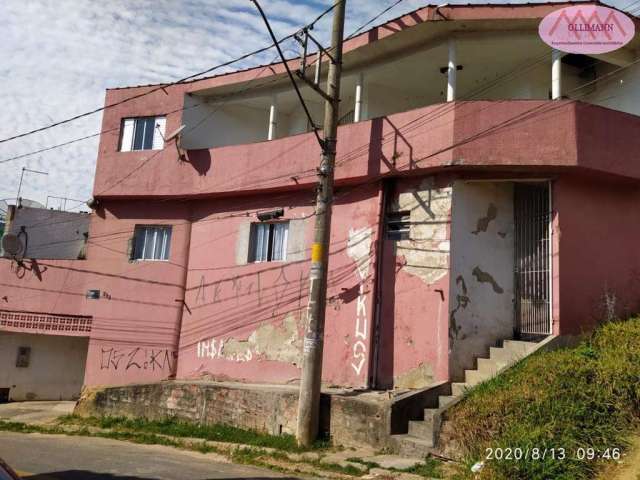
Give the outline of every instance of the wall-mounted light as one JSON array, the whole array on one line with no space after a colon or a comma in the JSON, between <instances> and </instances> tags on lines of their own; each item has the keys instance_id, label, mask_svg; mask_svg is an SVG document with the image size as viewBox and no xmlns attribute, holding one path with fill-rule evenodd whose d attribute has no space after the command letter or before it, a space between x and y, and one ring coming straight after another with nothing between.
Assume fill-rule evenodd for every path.
<instances>
[{"instance_id":1,"label":"wall-mounted light","mask_svg":"<svg viewBox=\"0 0 640 480\"><path fill-rule=\"evenodd\" d=\"M257 216L258 220L262 221L266 221L276 219L281 217L284 215L284 211L281 207L280 209L271 210L271 211L258 212L256 216Z\"/></svg>"}]
</instances>

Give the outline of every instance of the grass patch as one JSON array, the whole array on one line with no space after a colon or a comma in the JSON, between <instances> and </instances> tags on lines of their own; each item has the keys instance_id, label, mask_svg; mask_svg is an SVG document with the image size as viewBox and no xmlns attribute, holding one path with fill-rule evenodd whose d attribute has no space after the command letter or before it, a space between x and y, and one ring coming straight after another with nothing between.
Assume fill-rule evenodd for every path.
<instances>
[{"instance_id":1,"label":"grass patch","mask_svg":"<svg viewBox=\"0 0 640 480\"><path fill-rule=\"evenodd\" d=\"M168 435L175 437L185 437L198 438L207 440L248 445L263 448L271 448L291 452L301 452L310 450L299 447L294 436L289 434L275 436L221 424L209 425L199 425L178 420L174 418L169 418L162 420L132 419L124 417L107 416L103 417L81 417L71 415L59 418L60 424L68 424L90 426L122 432L132 432L148 434ZM325 449L329 447L327 440L320 440L313 445L312 450Z\"/></svg>"},{"instance_id":2,"label":"grass patch","mask_svg":"<svg viewBox=\"0 0 640 480\"><path fill-rule=\"evenodd\" d=\"M540 480L550 478L572 480L590 479L609 460L576 458L580 448L592 448L597 452L626 447L628 434L637 427L640 419L640 318L634 318L626 321L612 322L603 325L576 347L532 355L505 373L474 388L465 400L452 408L449 414L451 438L463 448L469 463L481 460L485 461L485 467L479 476L474 476L466 469L466 478ZM485 460L487 448L499 449L514 448L532 452L532 448L565 450L565 458L561 460L547 455L544 459L498 460Z\"/></svg>"},{"instance_id":3,"label":"grass patch","mask_svg":"<svg viewBox=\"0 0 640 480\"><path fill-rule=\"evenodd\" d=\"M441 470L442 462L433 458L427 457L424 464L416 465L412 467L405 469L397 470L395 469L393 470L420 475L424 477L431 478L442 478L442 474Z\"/></svg>"}]
</instances>

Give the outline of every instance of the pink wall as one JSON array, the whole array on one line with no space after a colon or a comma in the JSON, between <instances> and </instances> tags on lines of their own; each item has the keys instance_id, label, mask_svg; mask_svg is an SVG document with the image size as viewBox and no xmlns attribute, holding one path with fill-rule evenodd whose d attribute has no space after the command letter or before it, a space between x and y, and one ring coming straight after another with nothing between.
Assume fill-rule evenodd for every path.
<instances>
[{"instance_id":1,"label":"pink wall","mask_svg":"<svg viewBox=\"0 0 640 480\"><path fill-rule=\"evenodd\" d=\"M120 384L132 382L159 380L169 377L175 368L175 354L182 305L174 300L182 298L190 226L187 203L177 204L130 202L107 202L92 217L86 261L36 261L40 274L27 270L22 277L10 260L0 260L0 282L2 294L8 298L0 308L16 311L92 316L92 324L85 378L85 384ZM174 224L169 262L129 262L127 252L128 243L136 224L156 224ZM90 289L100 290L102 297L98 300L86 299L86 292ZM27 266L33 269L31 261L26 261Z\"/></svg>"},{"instance_id":2,"label":"pink wall","mask_svg":"<svg viewBox=\"0 0 640 480\"><path fill-rule=\"evenodd\" d=\"M249 381L285 383L299 378L299 356L307 302L308 252L314 222L311 192L282 195L266 195L236 199L199 202L194 210L186 301L192 313L184 315L180 346L178 376L182 378L231 378ZM373 264L379 201L376 184L338 191L333 217L331 242L329 287L325 334L324 381L331 384L361 386L366 384L371 335ZM247 216L244 212L285 206L285 220L305 219L302 247L305 251L305 260L235 265L240 236L249 232L241 227L256 219L254 214ZM371 266L364 277L361 304L361 339L356 332L360 276L349 249L350 230L370 229L370 247L363 252ZM363 344L354 347L360 339Z\"/></svg>"},{"instance_id":3,"label":"pink wall","mask_svg":"<svg viewBox=\"0 0 640 480\"><path fill-rule=\"evenodd\" d=\"M88 354L85 384L118 384L165 379L174 373L176 349L182 306L179 301L182 297L190 229L189 206L185 203L106 202L92 224L90 242L87 255L87 273L84 280L84 289L99 289L104 294L101 300L86 300L94 319ZM173 226L169 261L128 261L127 247L136 224L164 224Z\"/></svg>"},{"instance_id":4,"label":"pink wall","mask_svg":"<svg viewBox=\"0 0 640 480\"><path fill-rule=\"evenodd\" d=\"M417 388L425 386L435 380L444 380L448 379L449 291L449 252L451 197L444 197L440 206L435 206L438 189L449 190L450 178L434 176L430 191L424 184L425 178L398 180L391 184L388 193L387 211L410 211L412 225L411 240L400 241L384 238L381 268L382 281L380 325L380 343L377 356L377 386L384 388Z\"/></svg>"},{"instance_id":5,"label":"pink wall","mask_svg":"<svg viewBox=\"0 0 640 480\"><path fill-rule=\"evenodd\" d=\"M562 175L553 185L553 199L557 220L556 234L559 245L558 257L560 334L574 334L591 327L605 317L604 295L606 290L616 298L616 313L626 315L640 311L640 250L637 245L640 234L640 223L638 219L638 206L640 202L640 192L637 185L613 183L600 178Z\"/></svg>"},{"instance_id":6,"label":"pink wall","mask_svg":"<svg viewBox=\"0 0 640 480\"><path fill-rule=\"evenodd\" d=\"M552 102L538 101L472 101L436 105L339 127L336 179L343 184L398 172L428 173L435 168L452 167L480 167L494 169L536 167L580 167L640 179L640 169L633 164L619 160L621 154L640 147L640 139L627 133L640 126L640 119L627 114L569 101ZM182 106L182 93L177 91L169 96L157 93L106 111L102 129L111 131L102 135L94 189L95 197L131 196L150 197L197 196L244 191L253 192L269 190L298 189L313 185L320 151L313 134L302 134L270 141L188 152L189 162L180 161L176 149L171 145L161 151L117 152L121 117L162 114ZM168 115L167 132L181 124L181 113ZM600 122L612 126L607 137L595 134ZM616 155L608 153L612 144L616 147Z\"/></svg>"}]
</instances>

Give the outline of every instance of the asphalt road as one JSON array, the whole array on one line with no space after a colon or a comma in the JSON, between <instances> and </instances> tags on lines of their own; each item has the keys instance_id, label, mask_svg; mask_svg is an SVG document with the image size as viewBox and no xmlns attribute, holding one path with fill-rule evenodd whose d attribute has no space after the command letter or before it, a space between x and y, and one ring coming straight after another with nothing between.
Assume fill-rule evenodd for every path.
<instances>
[{"instance_id":1,"label":"asphalt road","mask_svg":"<svg viewBox=\"0 0 640 480\"><path fill-rule=\"evenodd\" d=\"M60 435L24 434L0 432L0 456L25 479L36 480L178 480L291 478L280 475L273 471L229 463L222 456L180 450L169 447L150 445L141 445L107 439L87 437L69 437Z\"/></svg>"}]
</instances>

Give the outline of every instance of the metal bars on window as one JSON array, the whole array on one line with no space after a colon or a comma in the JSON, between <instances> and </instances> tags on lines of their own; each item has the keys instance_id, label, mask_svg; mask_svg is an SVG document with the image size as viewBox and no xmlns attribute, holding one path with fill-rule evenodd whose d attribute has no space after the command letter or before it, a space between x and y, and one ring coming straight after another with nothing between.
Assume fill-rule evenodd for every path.
<instances>
[{"instance_id":1,"label":"metal bars on window","mask_svg":"<svg viewBox=\"0 0 640 480\"><path fill-rule=\"evenodd\" d=\"M550 303L551 299L550 270L550 211L549 188L547 183L516 183L514 193L515 259L514 263L515 277L515 309L517 333L522 337L551 334L551 312Z\"/></svg>"}]
</instances>

